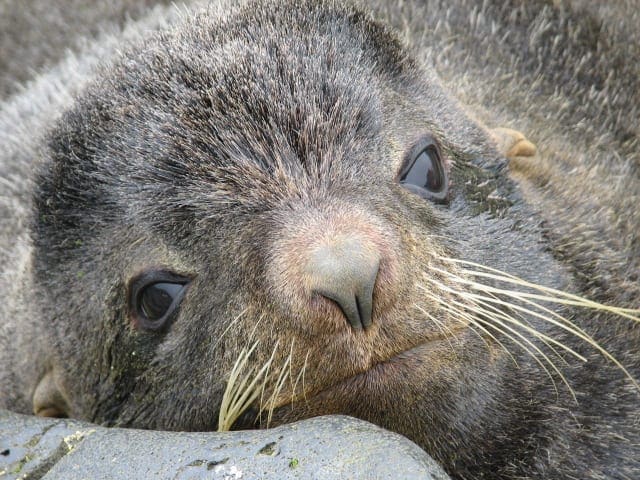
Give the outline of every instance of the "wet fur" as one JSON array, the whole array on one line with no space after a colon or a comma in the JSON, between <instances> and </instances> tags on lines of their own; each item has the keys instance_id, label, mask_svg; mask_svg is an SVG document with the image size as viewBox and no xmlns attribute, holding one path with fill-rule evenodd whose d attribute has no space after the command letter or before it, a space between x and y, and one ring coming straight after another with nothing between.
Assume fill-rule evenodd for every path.
<instances>
[{"instance_id":1,"label":"wet fur","mask_svg":"<svg viewBox=\"0 0 640 480\"><path fill-rule=\"evenodd\" d=\"M3 266L0 338L0 406L31 413L31 394L45 371L54 371L73 416L106 424L168 429L215 429L227 376L248 339L261 338L254 364L265 364L280 340L275 365L293 351L293 378L305 367L305 381L285 392L272 420L277 423L322 413L349 413L408 435L437 459L454 478L634 478L640 475L640 397L632 382L593 348L557 329L529 318L533 325L588 358L588 362L555 359L577 397L553 374L556 385L524 350L505 340L519 367L493 340L484 341L445 314L446 327L460 333L423 364L388 381L388 389L362 399L366 378L331 390L336 372L344 379L439 332L414 306L442 312L418 292L429 266L465 273L434 257L440 255L474 261L546 286L572 291L603 303L632 308L640 306L640 195L639 166L640 44L633 27L639 22L633 2L620 3L618 10L597 9L581 2L455 2L372 5L376 16L391 24L411 53L407 56L392 32L354 11L315 6L250 9L221 29L215 26L216 7L196 18L159 6L141 21L124 21L86 45L60 42L73 49L48 71L33 77L23 91L6 97L0 111L0 262ZM301 279L292 273L301 239L334 228L367 233L374 244L381 235L390 243L378 248L401 252L382 268L386 282L378 291L380 336L353 337L338 314L323 305L310 313L294 287ZM197 275L182 309L169 334L159 335L132 329L126 311L127 281L142 269L159 265ZM453 200L449 208L436 207L393 186L392 180L407 146L426 128L438 135L454 165ZM587 331L638 379L640 331L638 324L603 312L564 308L560 311ZM485 129L484 125L517 127L538 145L540 157L507 161L495 150ZM235 61L238 53L262 46L265 38L285 47ZM182 21L189 26L152 36L146 31ZM324 52L326 58L309 67L300 52ZM282 36L282 31L300 28L297 42ZM325 100L340 98L342 109L330 110ZM305 398L328 388L327 398ZM331 36L313 25L334 26ZM224 50L214 47L236 37ZM372 374L389 375L382 365ZM283 75L280 83L262 80Z\"/></svg>"}]
</instances>

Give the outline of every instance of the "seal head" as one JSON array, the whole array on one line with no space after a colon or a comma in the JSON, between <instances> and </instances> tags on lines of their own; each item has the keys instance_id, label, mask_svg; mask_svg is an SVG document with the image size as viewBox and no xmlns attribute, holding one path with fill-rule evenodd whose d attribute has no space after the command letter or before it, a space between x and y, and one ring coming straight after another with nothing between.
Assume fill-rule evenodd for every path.
<instances>
[{"instance_id":1,"label":"seal head","mask_svg":"<svg viewBox=\"0 0 640 480\"><path fill-rule=\"evenodd\" d=\"M203 13L135 45L104 70L54 126L41 150L46 165L38 177L33 222L36 341L53 343L38 360L36 385L27 394L37 413L73 416L110 425L182 430L214 430L228 405L228 384L239 375L259 393L242 411L233 428L273 425L315 415L341 413L356 416L409 436L452 472L461 475L524 464L532 457L527 448L511 448L517 442L541 444L562 429L568 445L577 440L565 422L551 423L550 402L565 408L574 401L560 371L546 364L575 331L563 327L564 310L539 305L531 295L574 288L569 274L548 250L533 215L506 174L507 160L489 131L475 121L447 94L434 74L419 63L389 29L356 8L328 2L253 3L217 20ZM625 374L612 367L610 377L625 383ZM581 374L572 370L572 382L580 385ZM529 144L512 152L534 153Z\"/></svg>"}]
</instances>

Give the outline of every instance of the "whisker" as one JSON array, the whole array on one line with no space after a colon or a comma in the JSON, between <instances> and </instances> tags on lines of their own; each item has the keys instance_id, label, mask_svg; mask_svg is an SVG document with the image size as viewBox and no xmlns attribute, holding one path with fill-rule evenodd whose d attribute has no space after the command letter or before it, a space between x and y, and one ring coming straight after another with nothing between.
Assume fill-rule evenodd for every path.
<instances>
[{"instance_id":1,"label":"whisker","mask_svg":"<svg viewBox=\"0 0 640 480\"><path fill-rule=\"evenodd\" d=\"M454 281L466 284L472 288L485 293L496 294L502 294L507 296L514 297L541 310L548 312L555 316L559 321L554 321L543 315L538 312L518 306L508 302L508 305L524 313L529 313L543 320L547 321L564 329L578 336L582 335L587 338L591 338L585 331L566 318L555 312L529 299L521 297L521 292L501 289L476 282L472 280L464 279L456 275L451 275ZM492 294L491 297L485 297L490 300L493 299L496 303L505 302ZM469 292L468 295L476 295Z\"/></svg>"},{"instance_id":2,"label":"whisker","mask_svg":"<svg viewBox=\"0 0 640 480\"><path fill-rule=\"evenodd\" d=\"M453 313L457 313L468 319L471 323L479 328L488 335L501 346L513 361L516 366L519 366L518 362L508 349L504 345L501 341L479 323L482 323L506 337L521 348L535 360L550 378L557 395L558 391L556 385L555 380L549 371L535 354L520 341L494 324L479 317L474 317L468 313L458 309L448 304L442 303L443 307ZM515 334L530 344L543 356L550 365L554 366L548 357L527 339L517 332L514 331ZM468 308L468 306L454 300L452 302L464 308ZM571 387L567 385L569 389L574 397ZM441 301L438 297L433 296L436 300ZM513 329L505 327L513 331ZM562 374L559 374L562 379Z\"/></svg>"},{"instance_id":3,"label":"whisker","mask_svg":"<svg viewBox=\"0 0 640 480\"><path fill-rule=\"evenodd\" d=\"M215 349L223 338L228 332L233 325L240 320L240 319L248 310L248 308L245 308L233 319L218 338L216 342L214 343L213 348L214 349Z\"/></svg>"},{"instance_id":4,"label":"whisker","mask_svg":"<svg viewBox=\"0 0 640 480\"><path fill-rule=\"evenodd\" d=\"M461 297L471 299L474 304L481 304L490 309L510 323L515 324L542 340L549 348L553 348L546 342L550 342L560 347L580 360L586 362L587 359L569 347L537 330L523 322L516 319L502 311L490 305L490 303L496 303L540 318L549 321L546 317L538 313L496 298L465 292L459 292L435 280L429 279L440 288L451 293L457 294ZM559 324L566 330L579 337L580 335L565 325ZM592 338L591 342L596 343ZM587 335L586 339L591 339Z\"/></svg>"},{"instance_id":5,"label":"whisker","mask_svg":"<svg viewBox=\"0 0 640 480\"><path fill-rule=\"evenodd\" d=\"M455 317L456 315L461 317L468 321L472 325L478 328L490 338L496 342L509 356L516 366L520 366L519 365L516 359L507 347L496 337L482 326L477 323L475 318L463 310L460 310L444 302L443 300L436 296L431 294L427 289L425 293L433 299L441 303L441 308L450 313ZM481 340L486 344L488 350L491 349L486 339L480 336ZM463 306L464 309L467 306Z\"/></svg>"},{"instance_id":6,"label":"whisker","mask_svg":"<svg viewBox=\"0 0 640 480\"><path fill-rule=\"evenodd\" d=\"M450 328L449 328L441 321L437 319L432 315L418 305L414 307L422 313L434 323L443 336L447 341L453 353L453 354L457 356L457 353L450 340L453 335L453 333Z\"/></svg>"},{"instance_id":7,"label":"whisker","mask_svg":"<svg viewBox=\"0 0 640 480\"><path fill-rule=\"evenodd\" d=\"M504 335L525 350L545 371L552 381L557 395L558 391L553 377L548 370L531 350L523 345L520 341L516 340L513 336L506 333L503 329L507 330L515 335L535 350L560 377L571 393L572 397L576 398L572 388L564 376L551 359L537 346L522 334L494 316L493 312L485 309L475 304L473 310L481 315L473 319L477 322L480 322L494 329ZM521 326L519 322L506 315L499 315L503 318L512 323ZM452 301L456 304L462 306L466 306L458 301ZM501 325L502 329L498 328L495 324ZM542 341L548 346L544 339ZM557 354L555 350L551 349Z\"/></svg>"},{"instance_id":8,"label":"whisker","mask_svg":"<svg viewBox=\"0 0 640 480\"><path fill-rule=\"evenodd\" d=\"M568 346L528 325L521 321L515 319L511 316L506 314L502 311L489 303L491 300L495 303L509 307L507 308L518 307L509 302L505 302L498 299L493 299L489 300L490 297L486 297L481 295L473 295L472 297L481 305L491 310L505 320L516 325L532 334L541 340L551 349L554 348L548 343L553 343L581 361L586 362L587 358L577 352ZM520 310L527 313L535 314L535 312L525 309ZM561 359L563 357L558 354Z\"/></svg>"},{"instance_id":9,"label":"whisker","mask_svg":"<svg viewBox=\"0 0 640 480\"><path fill-rule=\"evenodd\" d=\"M263 320L266 314L262 313L259 318L255 323L255 324L250 333L248 337L248 341L250 341L253 339L256 332L259 326Z\"/></svg>"},{"instance_id":10,"label":"whisker","mask_svg":"<svg viewBox=\"0 0 640 480\"><path fill-rule=\"evenodd\" d=\"M306 393L304 390L304 380L303 382L304 373L307 367L307 363L308 357L310 352L308 350L304 362L294 381L293 380L293 376L292 363L290 363L290 380L292 380L291 385L291 400L290 402L292 406L296 402L298 398L297 391L298 387L298 383L302 381L302 396L306 401Z\"/></svg>"},{"instance_id":11,"label":"whisker","mask_svg":"<svg viewBox=\"0 0 640 480\"><path fill-rule=\"evenodd\" d=\"M260 397L259 404L260 406L258 410L258 421L261 426L263 421L262 416L264 410L263 406L265 403L265 394L267 386L267 381L269 377L269 372L270 368L268 368L262 380L260 392ZM275 348L273 353L272 351L272 356L275 351ZM277 349L277 342L276 347Z\"/></svg>"},{"instance_id":12,"label":"whisker","mask_svg":"<svg viewBox=\"0 0 640 480\"><path fill-rule=\"evenodd\" d=\"M559 394L556 383L552 374L540 359L537 357L536 352L542 356L543 358L561 378L563 382L567 387L575 402L577 402L577 398L574 391L564 376L544 352L543 352L528 339L514 329L509 327L501 322L500 321L496 321L499 325L513 333L534 349L534 351L532 351L520 341L493 323L478 317L477 321L483 323L508 338L526 352L543 370L550 379L557 397Z\"/></svg>"},{"instance_id":13,"label":"whisker","mask_svg":"<svg viewBox=\"0 0 640 480\"><path fill-rule=\"evenodd\" d=\"M287 373L290 369L293 353L293 343L292 341L290 352L280 370L279 375L272 393L267 403L268 404L267 427L268 428L271 422L274 410L275 410L277 397L281 392L287 377Z\"/></svg>"},{"instance_id":14,"label":"whisker","mask_svg":"<svg viewBox=\"0 0 640 480\"><path fill-rule=\"evenodd\" d=\"M544 370L551 380L557 395L558 392L555 380L549 371L542 362L531 349L527 348L523 343L491 322L480 317L474 317L468 313L451 306L433 294L432 297L439 301L446 309L456 312L471 321L471 323L479 327L499 344L509 355L518 367L518 364L516 360L507 348L492 334L478 323L482 323L495 330L509 339L521 348L533 358ZM493 317L490 312L476 305L471 306L472 311L483 314L487 317L500 325L520 338L544 358L544 359L560 377L569 390L573 398L577 401L575 393L565 377L550 358L528 339L519 332ZM469 306L455 300L449 300L462 308L469 308ZM509 321L515 322L520 325L517 321L511 318L507 317Z\"/></svg>"},{"instance_id":15,"label":"whisker","mask_svg":"<svg viewBox=\"0 0 640 480\"><path fill-rule=\"evenodd\" d=\"M604 348L590 336L566 319L566 324L550 318L537 312L533 311L512 303L501 300L494 299L492 302L530 314L535 317L552 324L570 333L584 341L600 352L604 357L608 359L624 372L627 377L631 380L638 389L640 389L640 385L623 365ZM468 294L474 297L489 299L489 297L475 294ZM571 352L576 353L569 349Z\"/></svg>"},{"instance_id":16,"label":"whisker","mask_svg":"<svg viewBox=\"0 0 640 480\"><path fill-rule=\"evenodd\" d=\"M491 320L519 337L529 345L545 359L545 360L560 377L567 387L576 401L577 399L573 390L567 380L555 364L541 349L514 328L504 323L501 319L518 327L524 328L522 323L505 314L499 310L491 307L491 305L486 305L492 310L488 310L482 307L478 307L478 312L482 315L477 321L486 321ZM538 332L534 328L527 327L526 330L534 334L534 336L540 340L559 358L566 364L567 363L549 343L550 342L554 343L565 349L580 359L585 358L580 356L572 350L554 339ZM554 383L554 388L557 394L557 389Z\"/></svg>"},{"instance_id":17,"label":"whisker","mask_svg":"<svg viewBox=\"0 0 640 480\"><path fill-rule=\"evenodd\" d=\"M566 345L551 337L537 330L528 323L525 319L519 320L487 302L476 299L475 301L485 308L489 309L493 314L497 315L504 320L517 326L531 333L545 344L545 346L551 350L555 356L559 358L568 366L568 363L552 344L554 344L560 347L582 362L587 362L587 359ZM522 317L518 313L518 317Z\"/></svg>"},{"instance_id":18,"label":"whisker","mask_svg":"<svg viewBox=\"0 0 640 480\"><path fill-rule=\"evenodd\" d=\"M276 350L275 347L271 357L254 376L253 373L253 369L245 375L241 382L236 390L233 400L232 405L236 406L237 413L237 417L249 407L258 396L259 392L255 387L260 380L265 381L266 373L268 371L274 356ZM251 354L250 353L245 357L247 362ZM251 378L251 382L247 385L247 384ZM233 423L231 421L230 427Z\"/></svg>"},{"instance_id":19,"label":"whisker","mask_svg":"<svg viewBox=\"0 0 640 480\"><path fill-rule=\"evenodd\" d=\"M275 345L268 361L254 374L255 368L250 369L247 373L244 372L248 363L249 359L259 344L259 339L249 349L243 348L234 365L230 374L220 407L218 426L218 431L228 431L243 412L247 410L250 406L260 395L261 389L256 387L261 380L264 382L267 373L274 359L278 346L278 341ZM242 378L239 384L238 378Z\"/></svg>"},{"instance_id":20,"label":"whisker","mask_svg":"<svg viewBox=\"0 0 640 480\"><path fill-rule=\"evenodd\" d=\"M553 296L545 296L533 297L546 301L568 305L595 309L609 312L635 321L640 322L640 309L615 307L599 303L580 296L527 281L508 273L473 262L445 257L437 257L442 260L476 267L494 273L495 275L489 273L476 271L465 269L466 272L476 276L484 277L519 285L551 294ZM568 300L563 300L557 297L563 297Z\"/></svg>"},{"instance_id":21,"label":"whisker","mask_svg":"<svg viewBox=\"0 0 640 480\"><path fill-rule=\"evenodd\" d=\"M468 265L485 271L472 270L463 267L461 272L472 277L480 277L531 289L542 293L533 293L502 288L486 285L475 280L464 278L456 274L434 266L428 267L433 271L448 277L457 283L466 284L469 288L483 293L460 292L450 288L433 278L426 276L427 280L451 293L466 297L475 302L484 302L486 308L488 304L499 305L524 314L532 316L557 327L584 341L595 349L624 373L631 382L640 390L640 384L620 362L585 331L563 316L541 304L537 301L584 308L611 313L631 320L640 322L640 310L609 306L572 294L526 281L508 273L473 262L445 257L437 257L444 261L462 265ZM547 340L561 347L576 357L587 361L584 357L560 343L547 336ZM498 298L494 294L510 297L533 307L529 308ZM541 333L534 329L534 335L540 338ZM523 328L527 328L523 322L517 322Z\"/></svg>"},{"instance_id":22,"label":"whisker","mask_svg":"<svg viewBox=\"0 0 640 480\"><path fill-rule=\"evenodd\" d=\"M308 359L311 352L309 351L308 350L305 359L305 361L301 370L302 378L302 390L303 398L305 402L309 402L306 396L307 389L306 388L305 377L306 371L308 364Z\"/></svg>"},{"instance_id":23,"label":"whisker","mask_svg":"<svg viewBox=\"0 0 640 480\"><path fill-rule=\"evenodd\" d=\"M255 342L249 350L243 349L235 362L229 377L222 400L219 413L218 431L228 431L233 423L229 421L232 415L231 406L236 395L237 384L236 383L240 372L245 368L248 356L255 350L259 342Z\"/></svg>"}]
</instances>

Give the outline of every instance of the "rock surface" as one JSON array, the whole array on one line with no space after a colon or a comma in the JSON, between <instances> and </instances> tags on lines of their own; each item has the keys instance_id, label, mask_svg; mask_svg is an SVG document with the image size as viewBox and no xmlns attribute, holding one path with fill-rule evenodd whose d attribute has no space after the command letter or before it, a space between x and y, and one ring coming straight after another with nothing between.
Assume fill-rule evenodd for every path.
<instances>
[{"instance_id":1,"label":"rock surface","mask_svg":"<svg viewBox=\"0 0 640 480\"><path fill-rule=\"evenodd\" d=\"M7 479L177 479L321 479L408 479L445 480L449 478L429 456L406 438L363 421L343 416L319 417L272 429L223 433L193 433L150 431L110 428L64 419L45 419L0 411L0 478Z\"/></svg>"}]
</instances>

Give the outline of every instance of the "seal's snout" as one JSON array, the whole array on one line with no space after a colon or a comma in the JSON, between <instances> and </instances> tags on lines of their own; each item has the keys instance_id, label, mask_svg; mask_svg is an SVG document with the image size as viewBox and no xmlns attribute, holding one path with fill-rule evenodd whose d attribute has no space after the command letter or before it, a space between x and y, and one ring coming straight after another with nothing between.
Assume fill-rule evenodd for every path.
<instances>
[{"instance_id":1,"label":"seal's snout","mask_svg":"<svg viewBox=\"0 0 640 480\"><path fill-rule=\"evenodd\" d=\"M283 223L266 259L266 279L270 296L269 301L278 306L289 326L318 335L341 333L348 335L357 331L371 333L382 324L382 319L397 303L399 284L399 263L398 258L399 240L395 231L377 216L363 208L336 202L324 210L304 209L282 216Z\"/></svg>"},{"instance_id":2,"label":"seal's snout","mask_svg":"<svg viewBox=\"0 0 640 480\"><path fill-rule=\"evenodd\" d=\"M310 279L311 292L322 296L336 303L352 327L356 329L368 328L372 323L372 314L374 298L374 287L378 274L380 262L380 253L355 237L340 237L327 244L319 245L309 256L307 264L307 274Z\"/></svg>"}]
</instances>

